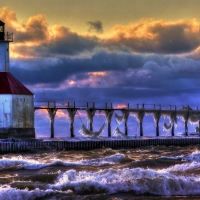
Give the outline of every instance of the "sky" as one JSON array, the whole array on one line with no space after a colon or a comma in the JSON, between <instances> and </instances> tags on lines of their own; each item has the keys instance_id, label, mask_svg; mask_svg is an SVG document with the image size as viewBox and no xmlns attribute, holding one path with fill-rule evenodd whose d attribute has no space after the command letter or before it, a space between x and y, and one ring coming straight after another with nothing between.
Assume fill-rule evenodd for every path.
<instances>
[{"instance_id":1,"label":"sky","mask_svg":"<svg viewBox=\"0 0 200 200\"><path fill-rule=\"evenodd\" d=\"M0 0L0 19L6 23L6 30L14 33L14 42L10 44L10 63L11 73L29 88L35 95L35 101L54 101L62 103L70 102L79 105L86 105L86 102L94 102L98 105L108 103L125 106L128 102L131 106L137 104L160 104L164 106L173 105L180 107L184 105L199 106L200 76L200 14L199 10L200 4L199 0L104 0L33 0ZM63 115L61 111L59 116Z\"/></svg>"}]
</instances>

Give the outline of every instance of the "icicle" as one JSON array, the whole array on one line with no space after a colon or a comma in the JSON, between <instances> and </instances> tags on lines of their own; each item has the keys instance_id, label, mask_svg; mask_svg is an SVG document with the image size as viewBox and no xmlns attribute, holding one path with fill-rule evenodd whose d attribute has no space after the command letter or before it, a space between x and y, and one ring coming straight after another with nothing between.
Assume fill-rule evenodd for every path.
<instances>
[{"instance_id":1,"label":"icicle","mask_svg":"<svg viewBox=\"0 0 200 200\"><path fill-rule=\"evenodd\" d=\"M126 121L128 120L129 114L130 113L129 110L122 110L122 112L123 120Z\"/></svg>"},{"instance_id":2,"label":"icicle","mask_svg":"<svg viewBox=\"0 0 200 200\"><path fill-rule=\"evenodd\" d=\"M68 120L70 123L74 123L74 117L76 113L77 110L75 109L67 109L68 113Z\"/></svg>"},{"instance_id":3,"label":"icicle","mask_svg":"<svg viewBox=\"0 0 200 200\"><path fill-rule=\"evenodd\" d=\"M145 114L144 110L139 110L141 111L137 111L132 113L133 115L139 123L143 120Z\"/></svg>"},{"instance_id":4,"label":"icicle","mask_svg":"<svg viewBox=\"0 0 200 200\"><path fill-rule=\"evenodd\" d=\"M166 123L166 121L163 126L163 129L166 131L170 131L172 128L172 124L171 122L168 126Z\"/></svg>"},{"instance_id":5,"label":"icicle","mask_svg":"<svg viewBox=\"0 0 200 200\"><path fill-rule=\"evenodd\" d=\"M88 130L84 124L82 124L80 131L79 129L79 134L80 132L83 136L96 137L97 137L102 133L105 126L105 121L101 127L100 127L99 131L90 131L89 128Z\"/></svg>"},{"instance_id":6,"label":"icicle","mask_svg":"<svg viewBox=\"0 0 200 200\"><path fill-rule=\"evenodd\" d=\"M114 135L118 136L119 135L124 138L128 138L127 137L124 133L120 131L119 127L115 127L117 128L113 131L113 137Z\"/></svg>"},{"instance_id":7,"label":"icicle","mask_svg":"<svg viewBox=\"0 0 200 200\"><path fill-rule=\"evenodd\" d=\"M125 121L126 122L128 120L129 114L130 113L129 110L121 110L122 112L122 116L119 116L116 112L114 115L116 120L119 125L123 122L121 121Z\"/></svg>"},{"instance_id":8,"label":"icicle","mask_svg":"<svg viewBox=\"0 0 200 200\"><path fill-rule=\"evenodd\" d=\"M153 116L155 124L158 122L161 116L161 111L159 110L160 111L153 112Z\"/></svg>"},{"instance_id":9,"label":"icicle","mask_svg":"<svg viewBox=\"0 0 200 200\"><path fill-rule=\"evenodd\" d=\"M124 119L123 120L123 116L119 116L119 115L115 113L114 116L118 124L120 125Z\"/></svg>"},{"instance_id":10,"label":"icicle","mask_svg":"<svg viewBox=\"0 0 200 200\"><path fill-rule=\"evenodd\" d=\"M86 109L87 116L87 120L91 123L93 122L93 118L95 114L95 110L93 109Z\"/></svg>"},{"instance_id":11,"label":"icicle","mask_svg":"<svg viewBox=\"0 0 200 200\"><path fill-rule=\"evenodd\" d=\"M177 124L177 112L176 111L172 111L166 112L166 111L161 115L163 115L165 120L167 117L170 121L170 123L174 123Z\"/></svg>"},{"instance_id":12,"label":"icicle","mask_svg":"<svg viewBox=\"0 0 200 200\"><path fill-rule=\"evenodd\" d=\"M109 123L111 120L113 114L113 110L104 110L106 118L106 122Z\"/></svg>"},{"instance_id":13,"label":"icicle","mask_svg":"<svg viewBox=\"0 0 200 200\"><path fill-rule=\"evenodd\" d=\"M196 114L190 113L189 117L189 121L194 123L199 121L200 119L200 114Z\"/></svg>"},{"instance_id":14,"label":"icicle","mask_svg":"<svg viewBox=\"0 0 200 200\"><path fill-rule=\"evenodd\" d=\"M189 106L183 106L178 110L194 110Z\"/></svg>"}]
</instances>

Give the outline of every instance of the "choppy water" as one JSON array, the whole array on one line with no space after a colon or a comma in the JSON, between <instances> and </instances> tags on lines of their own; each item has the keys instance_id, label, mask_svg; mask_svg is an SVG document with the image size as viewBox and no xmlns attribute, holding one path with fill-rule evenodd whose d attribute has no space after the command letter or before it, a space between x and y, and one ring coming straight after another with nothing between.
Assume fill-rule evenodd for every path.
<instances>
[{"instance_id":1,"label":"choppy water","mask_svg":"<svg viewBox=\"0 0 200 200\"><path fill-rule=\"evenodd\" d=\"M27 200L36 199L50 200L57 199L97 199L101 200L134 199L200 199L200 146L194 146L178 147L154 146L130 149L100 149L89 151L75 151L33 150L30 152L18 154L9 154L1 155L0 160L0 199L4 200L11 199L29 199Z\"/></svg>"}]
</instances>

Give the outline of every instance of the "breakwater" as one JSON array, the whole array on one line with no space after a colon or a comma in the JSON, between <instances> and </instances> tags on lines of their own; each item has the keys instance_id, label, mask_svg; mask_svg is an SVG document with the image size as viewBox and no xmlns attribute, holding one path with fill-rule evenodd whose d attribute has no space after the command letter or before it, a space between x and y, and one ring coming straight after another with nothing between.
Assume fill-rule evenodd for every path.
<instances>
[{"instance_id":1,"label":"breakwater","mask_svg":"<svg viewBox=\"0 0 200 200\"><path fill-rule=\"evenodd\" d=\"M69 141L63 140L56 141L54 140L46 140L24 141L1 141L0 144L0 153L14 153L33 150L36 149L44 149L67 150L88 150L104 148L133 148L145 146L161 145L172 146L177 146L196 145L200 144L200 137L185 137L179 138L181 137L173 138L175 137L164 138L158 137L160 138L146 138L126 139L122 139L108 140L104 139L92 140L67 140Z\"/></svg>"}]
</instances>

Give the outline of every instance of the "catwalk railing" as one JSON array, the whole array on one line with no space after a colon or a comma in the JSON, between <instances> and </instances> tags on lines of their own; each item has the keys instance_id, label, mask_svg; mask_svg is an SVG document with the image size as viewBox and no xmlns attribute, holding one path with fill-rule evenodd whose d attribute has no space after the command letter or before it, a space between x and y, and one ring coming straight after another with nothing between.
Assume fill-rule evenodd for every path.
<instances>
[{"instance_id":1,"label":"catwalk railing","mask_svg":"<svg viewBox=\"0 0 200 200\"><path fill-rule=\"evenodd\" d=\"M68 111L68 116L70 123L70 136L74 138L74 117L78 114L77 110L85 110L87 118L90 124L88 133L93 131L93 119L97 110L104 112L105 117L107 126L108 137L111 137L111 120L113 116L118 120L124 121L124 135L128 137L128 126L127 124L129 116L131 115L135 117L139 124L140 130L140 136L143 136L143 119L146 114L152 114L156 127L156 136L160 136L159 123L161 116L169 117L170 122L168 126L166 123L164 125L166 130L171 130L171 136L175 136L174 129L175 125L177 122L177 117L180 117L184 122L184 127L185 131L184 132L185 136L188 136L188 122L197 123L200 128L200 111L197 106L194 110L188 106L183 106L177 109L177 107L172 105L166 106L157 105L153 104L141 104L129 105L129 104L121 106L113 106L113 103L102 105L95 105L95 103L88 103L85 105L76 105L74 101L74 103L70 103L62 104L61 104L54 101L50 102L35 102L34 106L35 110L42 109L47 109L51 124L51 138L54 138L54 123L56 114L59 109ZM121 111L121 116L117 115L114 111ZM199 130L196 131L199 132Z\"/></svg>"}]
</instances>

